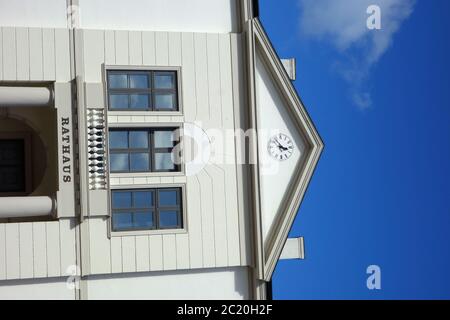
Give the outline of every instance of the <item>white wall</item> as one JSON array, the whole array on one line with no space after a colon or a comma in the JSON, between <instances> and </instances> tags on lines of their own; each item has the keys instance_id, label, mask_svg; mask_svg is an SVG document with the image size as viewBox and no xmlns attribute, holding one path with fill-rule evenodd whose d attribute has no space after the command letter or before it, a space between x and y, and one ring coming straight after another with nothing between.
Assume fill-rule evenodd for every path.
<instances>
[{"instance_id":1,"label":"white wall","mask_svg":"<svg viewBox=\"0 0 450 320\"><path fill-rule=\"evenodd\" d=\"M66 0L11 0L0 0L0 26L20 26L43 27L66 28L67 24L66 11L67 7Z\"/></svg>"},{"instance_id":2,"label":"white wall","mask_svg":"<svg viewBox=\"0 0 450 320\"><path fill-rule=\"evenodd\" d=\"M91 276L86 279L86 286L81 286L87 295L88 299L99 299L103 300L118 299L173 299L177 300L186 299L250 299L248 271L247 267L237 267L235 268L227 268L144 273L132 273L116 275L98 276ZM68 300L75 299L75 291L74 286L68 286L67 277L59 278L19 280L0 281L0 300L29 299L45 300L49 299Z\"/></svg>"},{"instance_id":3,"label":"white wall","mask_svg":"<svg viewBox=\"0 0 450 320\"><path fill-rule=\"evenodd\" d=\"M75 232L73 219L61 219L57 221L41 221L21 223L0 223L0 280L9 279L19 279L49 277L58 277L64 275L67 267L75 263ZM65 93L70 98L70 91L63 93L58 89L62 86L67 88L71 79L69 31L65 29L28 28L0 27L0 81L56 81L55 92L58 98ZM65 14L61 7L65 10L65 0L24 1L8 1L0 0L0 24L7 24L11 21L21 22L21 17L29 18L30 22L37 21L44 16L44 10L49 17L61 15L65 18ZM56 149L63 151L55 144L57 135L54 131L45 128L50 124L56 131L56 122L51 123L54 111L50 109L44 110L18 108L9 110L10 115L14 118L25 120L27 124L41 134L42 139L50 149L49 154L56 153ZM71 189L60 183L58 194L58 216L74 216L73 206L74 200L73 184ZM44 178L34 195L49 195L47 191L54 190L53 182L58 174L58 164L56 156L48 159L49 174ZM70 105L64 104L56 103L58 123L62 117L71 117L71 110ZM35 21L31 14L27 16L30 8L34 8ZM64 211L72 205L72 212Z\"/></svg>"},{"instance_id":4,"label":"white wall","mask_svg":"<svg viewBox=\"0 0 450 320\"><path fill-rule=\"evenodd\" d=\"M247 265L245 253L240 246L246 239L240 236L240 228L246 227L238 221L246 212L238 207L236 169L235 163L207 164L198 174L191 176L169 175L159 176L131 173L111 174L110 184L113 188L133 186L137 188L158 185L186 184L186 233L170 234L124 234L107 238L108 220L94 217L84 220L89 226L90 273L96 274L170 270L176 269L226 267ZM204 129L215 128L234 129L234 110L231 48L233 44L231 35L226 34L174 32L91 30L82 30L77 34L83 38L83 63L78 63L83 71L80 75L92 89L90 93L104 99L102 80L102 65L181 67L181 87L182 111L180 115L157 115L151 112L108 112L109 126L130 125L149 127L162 123L174 125L184 122L201 124ZM227 156L234 160L235 154L233 138L227 151ZM97 99L86 98L86 107L98 107ZM91 192L90 199L95 197Z\"/></svg>"},{"instance_id":5,"label":"white wall","mask_svg":"<svg viewBox=\"0 0 450 320\"><path fill-rule=\"evenodd\" d=\"M54 278L50 279L17 280L15 280L0 282L0 300L71 300L75 300L75 289L68 287L66 282L67 278Z\"/></svg>"},{"instance_id":6,"label":"white wall","mask_svg":"<svg viewBox=\"0 0 450 320\"><path fill-rule=\"evenodd\" d=\"M137 30L166 31L205 32L230 32L236 29L237 24L236 19L235 0L132 0L122 1L100 0L80 0L80 27L92 29L114 29Z\"/></svg>"},{"instance_id":7,"label":"white wall","mask_svg":"<svg viewBox=\"0 0 450 320\"><path fill-rule=\"evenodd\" d=\"M293 122L287 106L261 56L257 50L256 59L256 80L257 114L258 130L260 135L258 140L261 180L261 189L263 228L263 237L267 235L274 220L288 188L297 164L304 153L305 146L304 139ZM277 132L284 133L291 137L294 145L294 150L292 156L288 159L284 161L279 161L272 158L268 152L267 144L272 134Z\"/></svg>"},{"instance_id":8,"label":"white wall","mask_svg":"<svg viewBox=\"0 0 450 320\"><path fill-rule=\"evenodd\" d=\"M88 294L88 299L170 299L174 300L189 299L249 299L248 273L248 269L244 267L238 267L236 268L228 268L182 271L124 274L113 276L98 276L90 277L87 282Z\"/></svg>"},{"instance_id":9,"label":"white wall","mask_svg":"<svg viewBox=\"0 0 450 320\"><path fill-rule=\"evenodd\" d=\"M236 0L112 0L79 0L77 5L70 5L76 1L60 0L0 0L0 26L44 27L65 28L73 24L79 28L94 29L139 30L164 31L213 32L227 33L237 30Z\"/></svg>"},{"instance_id":10,"label":"white wall","mask_svg":"<svg viewBox=\"0 0 450 320\"><path fill-rule=\"evenodd\" d=\"M0 223L0 280L24 279L33 278L47 278L65 276L69 267L76 264L76 249L75 238L74 219L61 219L58 221L45 221L14 223ZM0 281L0 286L7 282Z\"/></svg>"}]
</instances>

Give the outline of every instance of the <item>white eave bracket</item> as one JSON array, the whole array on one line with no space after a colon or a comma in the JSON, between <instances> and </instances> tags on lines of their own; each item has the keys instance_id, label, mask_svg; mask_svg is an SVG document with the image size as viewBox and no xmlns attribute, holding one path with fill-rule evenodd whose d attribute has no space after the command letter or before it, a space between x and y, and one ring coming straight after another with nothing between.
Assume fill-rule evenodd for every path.
<instances>
[{"instance_id":1,"label":"white eave bracket","mask_svg":"<svg viewBox=\"0 0 450 320\"><path fill-rule=\"evenodd\" d=\"M303 237L299 237L297 238L288 238L285 244L279 259L282 260L300 259L304 259L305 257L304 242L304 238Z\"/></svg>"},{"instance_id":2,"label":"white eave bracket","mask_svg":"<svg viewBox=\"0 0 450 320\"><path fill-rule=\"evenodd\" d=\"M290 79L290 80L295 81L296 79L296 59L294 58L290 58L288 59L281 59L281 61Z\"/></svg>"}]
</instances>

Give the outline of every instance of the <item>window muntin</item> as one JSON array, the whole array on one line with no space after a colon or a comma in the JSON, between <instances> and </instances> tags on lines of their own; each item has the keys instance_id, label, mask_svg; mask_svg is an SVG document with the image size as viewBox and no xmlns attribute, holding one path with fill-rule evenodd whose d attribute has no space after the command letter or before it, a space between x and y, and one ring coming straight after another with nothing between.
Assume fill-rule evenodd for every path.
<instances>
[{"instance_id":1,"label":"window muntin","mask_svg":"<svg viewBox=\"0 0 450 320\"><path fill-rule=\"evenodd\" d=\"M109 129L109 136L110 164L110 171L113 173L128 172L175 172L180 171L180 165L174 161L173 149L179 140L176 133L179 128L153 128L151 129Z\"/></svg>"},{"instance_id":2,"label":"window muntin","mask_svg":"<svg viewBox=\"0 0 450 320\"><path fill-rule=\"evenodd\" d=\"M116 111L124 110L151 111L179 111L178 100L177 71L141 71L109 70L107 73L108 94L109 104L109 110Z\"/></svg>"},{"instance_id":3,"label":"window muntin","mask_svg":"<svg viewBox=\"0 0 450 320\"><path fill-rule=\"evenodd\" d=\"M112 190L111 194L112 200L112 231L118 231L145 230L178 229L182 228L182 208L181 187L170 188L135 189L133 190Z\"/></svg>"}]
</instances>

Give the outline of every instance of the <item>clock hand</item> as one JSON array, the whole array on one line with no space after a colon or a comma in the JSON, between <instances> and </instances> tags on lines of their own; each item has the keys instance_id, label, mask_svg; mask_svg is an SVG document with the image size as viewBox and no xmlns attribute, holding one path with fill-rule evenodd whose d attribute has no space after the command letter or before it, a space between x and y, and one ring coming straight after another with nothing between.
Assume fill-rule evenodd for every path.
<instances>
[{"instance_id":1,"label":"clock hand","mask_svg":"<svg viewBox=\"0 0 450 320\"><path fill-rule=\"evenodd\" d=\"M280 142L279 144L278 140L275 140L276 143L278 147L281 147Z\"/></svg>"},{"instance_id":2,"label":"clock hand","mask_svg":"<svg viewBox=\"0 0 450 320\"><path fill-rule=\"evenodd\" d=\"M281 145L279 141L277 140L275 140L279 148L279 149L285 151L289 149Z\"/></svg>"}]
</instances>

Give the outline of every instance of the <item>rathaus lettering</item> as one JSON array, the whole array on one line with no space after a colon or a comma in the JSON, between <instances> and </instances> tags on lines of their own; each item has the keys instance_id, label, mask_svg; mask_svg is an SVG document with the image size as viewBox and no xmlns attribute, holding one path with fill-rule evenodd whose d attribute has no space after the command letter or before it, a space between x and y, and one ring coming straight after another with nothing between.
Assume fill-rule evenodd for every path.
<instances>
[{"instance_id":1,"label":"rathaus lettering","mask_svg":"<svg viewBox=\"0 0 450 320\"><path fill-rule=\"evenodd\" d=\"M61 146L62 148L62 158L63 168L62 166L63 174L63 182L71 182L71 167L70 163L71 149L70 141L71 143L70 134L70 118L68 117L61 118L62 142Z\"/></svg>"}]
</instances>

